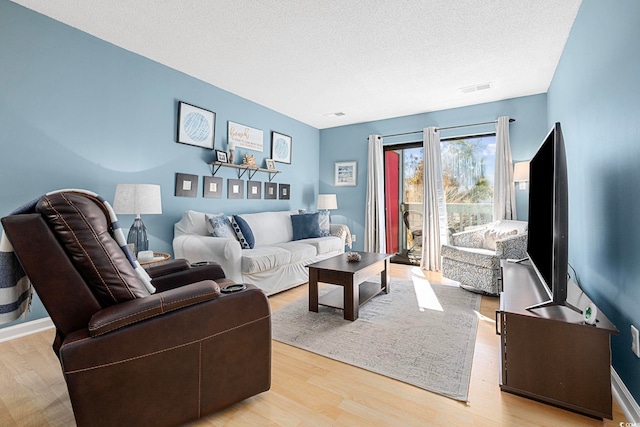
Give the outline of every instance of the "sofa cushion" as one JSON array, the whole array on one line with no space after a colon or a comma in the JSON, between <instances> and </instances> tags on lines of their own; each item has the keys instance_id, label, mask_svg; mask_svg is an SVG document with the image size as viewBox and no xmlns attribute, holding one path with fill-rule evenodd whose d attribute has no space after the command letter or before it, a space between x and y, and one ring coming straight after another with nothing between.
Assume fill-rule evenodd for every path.
<instances>
[{"instance_id":1,"label":"sofa cushion","mask_svg":"<svg viewBox=\"0 0 640 427\"><path fill-rule=\"evenodd\" d=\"M317 254L317 250L315 245L310 244L306 243L302 243L299 241L294 241L292 242L288 242L276 244L274 246L287 250L291 253L290 263L296 263L301 261L305 261L314 258Z\"/></svg>"},{"instance_id":2,"label":"sofa cushion","mask_svg":"<svg viewBox=\"0 0 640 427\"><path fill-rule=\"evenodd\" d=\"M344 249L342 239L334 236L330 236L328 237L324 237L305 239L297 242L306 243L315 246L317 251L317 255L322 255L331 252L342 249Z\"/></svg>"},{"instance_id":3,"label":"sofa cushion","mask_svg":"<svg viewBox=\"0 0 640 427\"><path fill-rule=\"evenodd\" d=\"M241 245L242 249L253 249L255 242L253 233L251 228L243 218L237 215L233 215L231 222L234 231L237 238Z\"/></svg>"},{"instance_id":4,"label":"sofa cushion","mask_svg":"<svg viewBox=\"0 0 640 427\"><path fill-rule=\"evenodd\" d=\"M207 222L207 229L210 235L214 237L219 237L237 239L236 234L230 220L228 216L222 213L218 213L216 214L206 214L205 218Z\"/></svg>"},{"instance_id":5,"label":"sofa cushion","mask_svg":"<svg viewBox=\"0 0 640 427\"><path fill-rule=\"evenodd\" d=\"M484 268L495 269L499 268L500 259L495 256L495 252L489 249L473 248L456 247L448 245L442 245L441 252L442 257L451 260Z\"/></svg>"},{"instance_id":6,"label":"sofa cushion","mask_svg":"<svg viewBox=\"0 0 640 427\"><path fill-rule=\"evenodd\" d=\"M261 246L254 249L248 249L242 251L241 269L243 273L248 274L256 273L273 269L290 263L292 254L289 250L274 246Z\"/></svg>"},{"instance_id":7,"label":"sofa cushion","mask_svg":"<svg viewBox=\"0 0 640 427\"><path fill-rule=\"evenodd\" d=\"M293 215L290 216L292 224L293 234L293 241L310 238L321 237L319 222L318 218L320 214L316 213L309 213Z\"/></svg>"},{"instance_id":8,"label":"sofa cushion","mask_svg":"<svg viewBox=\"0 0 640 427\"><path fill-rule=\"evenodd\" d=\"M241 214L241 216L251 228L255 241L255 246L262 246L291 241L293 240L293 234L290 216L298 211L275 211L273 212L267 212L248 214Z\"/></svg>"}]
</instances>

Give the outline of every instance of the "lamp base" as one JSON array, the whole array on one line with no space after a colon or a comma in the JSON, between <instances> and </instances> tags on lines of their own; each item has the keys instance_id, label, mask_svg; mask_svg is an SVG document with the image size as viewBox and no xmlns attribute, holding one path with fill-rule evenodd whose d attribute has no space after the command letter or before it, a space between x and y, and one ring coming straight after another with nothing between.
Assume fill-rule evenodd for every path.
<instances>
[{"instance_id":1,"label":"lamp base","mask_svg":"<svg viewBox=\"0 0 640 427\"><path fill-rule=\"evenodd\" d=\"M148 250L149 245L146 228L140 217L135 219L133 224L129 231L127 239L127 243L131 243L135 245L135 251L136 258L140 251L144 251Z\"/></svg>"}]
</instances>

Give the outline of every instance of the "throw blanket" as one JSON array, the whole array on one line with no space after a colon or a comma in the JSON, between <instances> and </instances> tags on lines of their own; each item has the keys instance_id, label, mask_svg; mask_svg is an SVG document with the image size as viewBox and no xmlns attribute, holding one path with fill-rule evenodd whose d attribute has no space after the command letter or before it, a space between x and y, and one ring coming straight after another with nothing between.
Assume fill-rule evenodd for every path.
<instances>
[{"instance_id":1,"label":"throw blanket","mask_svg":"<svg viewBox=\"0 0 640 427\"><path fill-rule=\"evenodd\" d=\"M33 290L30 282L17 259L11 245L3 230L0 242L0 324L8 323L26 314L29 307ZM154 293L155 289L151 283L151 278L138 262L130 251L116 215L110 204L104 199L95 193L86 190L74 189L66 189L51 192L46 194L47 195L63 192L71 192L89 195L98 199L104 206L109 213L113 238L121 248L137 275L150 293ZM34 213L36 205L40 197L13 211L10 215Z\"/></svg>"}]
</instances>

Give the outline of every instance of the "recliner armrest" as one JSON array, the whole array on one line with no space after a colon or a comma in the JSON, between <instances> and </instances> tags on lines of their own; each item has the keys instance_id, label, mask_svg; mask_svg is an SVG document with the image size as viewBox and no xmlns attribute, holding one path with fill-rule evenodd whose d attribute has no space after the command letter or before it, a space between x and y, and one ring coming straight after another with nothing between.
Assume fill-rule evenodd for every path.
<instances>
[{"instance_id":1,"label":"recliner armrest","mask_svg":"<svg viewBox=\"0 0 640 427\"><path fill-rule=\"evenodd\" d=\"M151 278L153 278L180 271L190 268L190 263L185 259L176 259L147 265L142 266L147 271Z\"/></svg>"},{"instance_id":2,"label":"recliner armrest","mask_svg":"<svg viewBox=\"0 0 640 427\"><path fill-rule=\"evenodd\" d=\"M179 309L217 298L220 294L220 288L214 280L204 280L143 298L139 298L108 307L95 313L90 320L88 327L90 336L95 337L129 325Z\"/></svg>"}]
</instances>

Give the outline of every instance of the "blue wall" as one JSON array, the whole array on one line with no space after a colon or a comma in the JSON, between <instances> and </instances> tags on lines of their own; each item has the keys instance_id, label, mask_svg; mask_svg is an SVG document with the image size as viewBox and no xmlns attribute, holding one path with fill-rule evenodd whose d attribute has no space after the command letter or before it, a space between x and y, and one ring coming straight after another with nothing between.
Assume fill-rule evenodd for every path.
<instances>
[{"instance_id":1,"label":"blue wall","mask_svg":"<svg viewBox=\"0 0 640 427\"><path fill-rule=\"evenodd\" d=\"M337 193L339 210L332 212L333 221L347 224L358 239L353 248L362 251L364 242L364 231L367 165L367 137L371 134L386 135L417 131L429 126L449 127L464 124L494 121L499 117L506 115L517 120L510 124L510 137L513 161L529 160L548 131L546 108L547 100L545 94L541 94L466 107L326 129L320 130L320 193ZM358 167L357 187L334 187L334 165L336 161L357 161ZM441 131L441 138L495 132L495 125L491 124L469 128L463 128ZM516 189L518 219L526 219L528 212L528 192ZM421 133L411 136L384 138L384 145L421 140Z\"/></svg>"},{"instance_id":2,"label":"blue wall","mask_svg":"<svg viewBox=\"0 0 640 427\"><path fill-rule=\"evenodd\" d=\"M185 209L193 209L210 212L245 213L267 210L283 210L313 207L318 189L319 130L48 18L6 0L0 0L0 180L3 186L0 196L0 215L4 216L20 205L48 191L64 188L84 188L95 192L112 201L116 183L156 183L162 186L163 214L143 217L151 236L150 249L172 253L173 226ZM214 160L214 151L176 143L177 106L180 100L216 112L215 149L226 150L227 120L264 130L264 153L250 151L261 165L271 154L270 132L274 130L291 136L293 140L292 165L276 163L281 172L273 181L291 184L291 201L235 200L221 199L203 199L201 177L212 174L207 162ZM199 175L198 198L174 197L175 172ZM46 316L40 302L36 300L27 321ZM223 169L216 175L225 178L237 178L235 170ZM133 222L133 215L124 215L119 219L126 228ZM266 181L268 175L259 172L253 180ZM236 159L243 155L242 150L236 150Z\"/></svg>"},{"instance_id":3,"label":"blue wall","mask_svg":"<svg viewBox=\"0 0 640 427\"><path fill-rule=\"evenodd\" d=\"M612 352L613 366L633 395L636 401L640 401L640 361L631 351L630 323L640 328L640 221L640 201L636 186L640 185L640 47L640 3L636 0L620 0L613 2L584 0L579 11L548 93L548 125L558 121L562 124L568 159L570 194L570 262L576 269L583 289L620 330L620 335L612 338Z\"/></svg>"}]
</instances>

